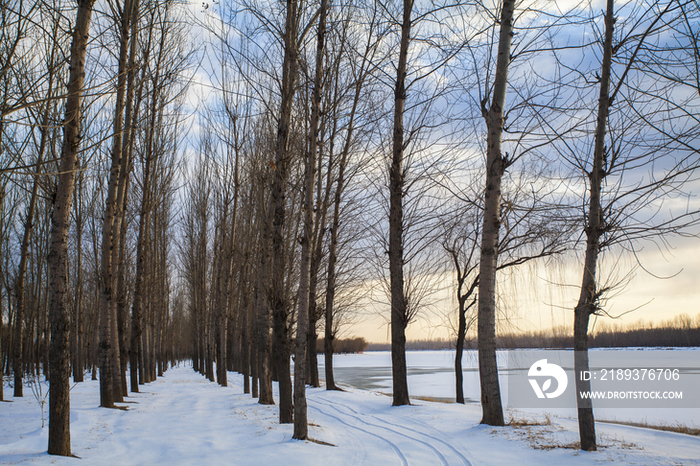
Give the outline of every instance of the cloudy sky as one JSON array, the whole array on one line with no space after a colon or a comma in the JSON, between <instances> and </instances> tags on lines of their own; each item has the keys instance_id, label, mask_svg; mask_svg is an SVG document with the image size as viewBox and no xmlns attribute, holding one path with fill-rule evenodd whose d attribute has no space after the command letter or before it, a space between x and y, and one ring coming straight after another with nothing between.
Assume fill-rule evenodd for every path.
<instances>
[{"instance_id":1,"label":"cloudy sky","mask_svg":"<svg viewBox=\"0 0 700 466\"><path fill-rule=\"evenodd\" d=\"M605 304L607 312L620 318L601 317L598 322L632 324L640 320L657 323L685 313L695 318L700 312L700 238L682 238L673 242L674 248L662 251L650 244L638 254L643 270L629 253L613 263L609 254L606 259L601 277L608 277L610 283L620 281L626 284L611 295ZM577 259L568 257L554 264L539 264L534 267L522 267L512 273L501 274L499 303L508 315L513 331L529 331L556 326L573 327L573 308L578 297L581 274ZM454 333L446 317L456 320L456 301L453 295L446 292L442 300L423 312L407 329L407 339L453 338ZM344 329L344 336L361 336L372 342L389 342L388 307L380 305L367 305L359 322ZM448 287L451 278L446 277Z\"/></svg>"}]
</instances>

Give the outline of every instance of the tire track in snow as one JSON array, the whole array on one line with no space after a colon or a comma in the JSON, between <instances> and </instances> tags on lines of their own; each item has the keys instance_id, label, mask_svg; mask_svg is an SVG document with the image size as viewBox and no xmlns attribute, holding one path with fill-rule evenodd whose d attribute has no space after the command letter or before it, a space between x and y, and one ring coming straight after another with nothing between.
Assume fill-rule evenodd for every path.
<instances>
[{"instance_id":1,"label":"tire track in snow","mask_svg":"<svg viewBox=\"0 0 700 466\"><path fill-rule=\"evenodd\" d=\"M336 411L340 414L349 416L362 424L373 427L385 430L423 445L429 448L438 458L443 465L444 466L449 466L449 463L445 457L434 445L388 427L382 425L374 424L368 422L360 416L366 416L359 413L344 405L340 405L357 414L355 415L342 411L333 404L329 402L324 402L319 403ZM369 431L365 431L378 437L383 438L376 434ZM316 399L317 402L321 400ZM384 440L388 442L385 438Z\"/></svg>"},{"instance_id":2,"label":"tire track in snow","mask_svg":"<svg viewBox=\"0 0 700 466\"><path fill-rule=\"evenodd\" d=\"M386 438L380 435L353 425L345 421L339 417L333 415L321 410L317 407L313 406L309 403L309 407L315 409L322 414L333 419L346 426L357 430L361 432L375 437L387 443L397 455L404 466L410 466L405 456L399 448L392 442Z\"/></svg>"},{"instance_id":3,"label":"tire track in snow","mask_svg":"<svg viewBox=\"0 0 700 466\"><path fill-rule=\"evenodd\" d=\"M406 430L413 433L418 434L438 442L444 445L454 453L462 462L464 466L473 466L470 460L465 457L465 456L449 443L441 439L417 430L389 422L374 415L368 415L372 418L385 423L392 426Z\"/></svg>"},{"instance_id":4,"label":"tire track in snow","mask_svg":"<svg viewBox=\"0 0 700 466\"><path fill-rule=\"evenodd\" d=\"M366 414L360 413L349 405L338 403L337 405L341 406L358 416L368 417L393 427L405 430L411 433L421 435L437 442L445 446L453 452L462 462L464 466L472 466L471 461L465 457L465 456L449 443L437 437L428 434L419 430L414 429L398 424L393 423L377 416L378 415Z\"/></svg>"}]
</instances>

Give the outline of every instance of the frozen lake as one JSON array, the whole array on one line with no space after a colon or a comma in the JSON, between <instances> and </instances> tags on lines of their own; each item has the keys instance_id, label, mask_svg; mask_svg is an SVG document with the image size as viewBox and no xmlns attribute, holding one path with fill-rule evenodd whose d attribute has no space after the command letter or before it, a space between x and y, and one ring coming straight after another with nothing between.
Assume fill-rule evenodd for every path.
<instances>
[{"instance_id":1,"label":"frozen lake","mask_svg":"<svg viewBox=\"0 0 700 466\"><path fill-rule=\"evenodd\" d=\"M454 351L409 351L406 353L409 391L412 397L429 397L445 401L455 401ZM334 355L334 370L336 382L357 388L377 391L390 394L392 389L391 360L391 353L387 351ZM465 397L474 402L478 402L479 396L477 351L465 351L463 357L464 389ZM322 354L319 358L319 376L324 379L324 359Z\"/></svg>"},{"instance_id":2,"label":"frozen lake","mask_svg":"<svg viewBox=\"0 0 700 466\"><path fill-rule=\"evenodd\" d=\"M454 351L407 351L409 395L413 398L422 398L450 402L455 401ZM387 351L334 355L335 383L383 393L390 395L392 390L391 365L391 353ZM700 406L689 408L645 408L594 408L596 418L602 420L641 421L652 423L679 424L700 427ZM659 350L622 349L614 351L622 358L635 358L643 361L649 367L681 366L686 368L684 377L693 377L695 390L700 390L700 348ZM463 353L464 394L466 402L478 404L480 399L477 351L468 350ZM523 409L513 410L508 408L507 387L509 368L508 351L499 351L497 356L500 372L501 389L504 404L515 417L518 413L541 412L534 409ZM594 349L590 351L591 365L607 363L600 356L610 359L611 351ZM545 411L557 417L576 418L575 409L558 408ZM324 356L319 354L319 375L324 378Z\"/></svg>"}]
</instances>

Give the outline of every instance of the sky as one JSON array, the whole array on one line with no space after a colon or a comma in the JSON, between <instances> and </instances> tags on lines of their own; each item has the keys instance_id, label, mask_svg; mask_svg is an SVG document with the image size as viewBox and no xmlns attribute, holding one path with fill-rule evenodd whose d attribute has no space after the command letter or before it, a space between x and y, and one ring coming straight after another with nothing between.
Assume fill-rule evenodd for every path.
<instances>
[{"instance_id":1,"label":"sky","mask_svg":"<svg viewBox=\"0 0 700 466\"><path fill-rule=\"evenodd\" d=\"M684 313L694 317L700 313L700 287L697 282L700 275L700 237L670 239L671 247L662 249L648 242L638 252L639 265L632 254L608 254L601 268L601 279L608 277L611 282L623 281L626 285L615 291L604 304L604 310L619 319L601 318L599 322L631 324L641 320L658 323ZM499 307L508 315L513 331L530 331L561 326L571 328L573 324L573 308L577 299L581 277L581 260L572 252L554 262L524 266L511 272L499 274ZM454 333L449 322L456 319L456 299L451 291L453 278L447 274L442 281L446 289L434 300L431 307L420 312L416 320L408 326L406 332L408 340L439 338L451 338ZM376 302L387 300L381 299L363 305L355 322L343 329L341 337L360 336L371 342L388 342L390 338L388 305ZM210 84L212 75L205 62L196 72L194 84L190 89L190 100L192 107L205 104L212 97ZM191 2L192 13L201 20L204 16L214 14L211 10L204 13L199 2ZM199 26L193 25L197 32L202 31Z\"/></svg>"},{"instance_id":2,"label":"sky","mask_svg":"<svg viewBox=\"0 0 700 466\"><path fill-rule=\"evenodd\" d=\"M616 268L608 256L602 269L604 276L612 277L611 281L620 281L632 270L633 275L624 287L612 295L605 304L605 311L619 318L599 317L598 323L631 325L640 320L657 323L685 314L695 317L700 313L700 238L693 237L677 240L674 249L662 251L657 248L648 247L639 253L640 263L648 272L637 266L630 254L619 260ZM514 331L533 331L559 326L573 329L573 309L578 297L581 275L580 266L575 258L570 255L555 264L539 264L534 267L525 266L509 274L499 274L500 308L509 314ZM424 310L406 330L407 340L438 339L454 339L454 331L445 320L445 312L456 320L456 299L452 296L445 296L436 309ZM367 305L360 321L344 329L343 336L360 336L372 343L386 343L390 341L387 307ZM446 285L451 284L451 277L445 277Z\"/></svg>"}]
</instances>

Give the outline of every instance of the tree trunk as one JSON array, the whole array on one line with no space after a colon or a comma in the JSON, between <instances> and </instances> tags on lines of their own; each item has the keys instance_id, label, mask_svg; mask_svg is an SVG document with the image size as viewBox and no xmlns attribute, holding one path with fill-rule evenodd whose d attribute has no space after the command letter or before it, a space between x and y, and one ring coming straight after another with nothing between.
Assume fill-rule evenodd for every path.
<instances>
[{"instance_id":1,"label":"tree trunk","mask_svg":"<svg viewBox=\"0 0 700 466\"><path fill-rule=\"evenodd\" d=\"M23 352L23 331L25 303L24 295L26 268L29 249L29 243L31 239L34 221L36 202L38 191L38 180L41 169L47 129L48 110L48 106L45 114L40 146L39 155L37 161L36 174L33 181L29 207L28 207L20 254L20 260L17 274L15 290L16 297L15 316L15 334L13 358L14 384L14 397L23 397L23 367L24 363Z\"/></svg>"},{"instance_id":2,"label":"tree trunk","mask_svg":"<svg viewBox=\"0 0 700 466\"><path fill-rule=\"evenodd\" d=\"M83 219L81 210L76 215L76 270L75 299L73 317L72 334L73 346L74 350L73 357L73 383L84 382L83 340L82 325L83 318L82 311L83 289L82 252ZM83 177L82 172L79 176L77 189L78 205L82 204Z\"/></svg>"},{"instance_id":3,"label":"tree trunk","mask_svg":"<svg viewBox=\"0 0 700 466\"><path fill-rule=\"evenodd\" d=\"M3 319L0 317L0 401L4 401L4 388L5 360L4 358L5 352L3 336ZM0 231L4 231L4 225L5 213L4 209L5 195L5 184L0 182ZM2 118L0 118L0 158L2 155L2 139L3 127ZM2 298L2 290L0 287L0 316L4 315L4 311L3 307L4 301ZM4 261L0 259L0 276L4 276L5 270L4 265Z\"/></svg>"},{"instance_id":4,"label":"tree trunk","mask_svg":"<svg viewBox=\"0 0 700 466\"><path fill-rule=\"evenodd\" d=\"M271 260L270 256L269 233L271 225L269 223L270 217L265 208L266 200L265 187L266 183L260 182L258 206L260 212L259 225L258 255L260 262L259 267L260 273L256 274L256 304L255 325L256 329L255 336L256 343L255 356L257 363L256 369L259 385L259 392L258 403L265 405L274 405L272 390L272 361L270 331L271 327L271 312L269 301L270 267Z\"/></svg>"},{"instance_id":5,"label":"tree trunk","mask_svg":"<svg viewBox=\"0 0 700 466\"><path fill-rule=\"evenodd\" d=\"M258 314L260 303L265 301L261 297L261 292L259 292L257 283L252 283L253 289L253 296L255 301L250 310L256 310L256 312L249 312L249 323L251 342L250 354L251 376L251 396L254 398L259 398L260 394L259 373L259 357L260 351L259 332L258 328L259 320Z\"/></svg>"},{"instance_id":6,"label":"tree trunk","mask_svg":"<svg viewBox=\"0 0 700 466\"><path fill-rule=\"evenodd\" d=\"M320 179L317 185L317 206L319 218L315 221L309 285L309 328L307 334L307 383L315 387L320 387L318 367L317 341L318 337L316 327L321 316L319 307L317 303L317 294L320 264L323 254L323 242L332 186L333 142L328 152L325 193L321 199L322 184L320 180L323 162L321 151L319 151L317 172ZM319 129L319 134L323 133Z\"/></svg>"},{"instance_id":7,"label":"tree trunk","mask_svg":"<svg viewBox=\"0 0 700 466\"><path fill-rule=\"evenodd\" d=\"M276 348L275 357L279 381L280 407L280 423L292 423L292 389L289 365L289 308L285 294L284 277L286 266L284 232L286 209L286 188L290 158L288 145L297 70L298 51L297 36L299 17L298 0L287 0L287 10L284 40L284 56L282 78L281 105L277 131L276 156L271 194L272 236L272 246L273 262L270 275L270 304L272 309L274 334Z\"/></svg>"},{"instance_id":8,"label":"tree trunk","mask_svg":"<svg viewBox=\"0 0 700 466\"><path fill-rule=\"evenodd\" d=\"M134 143L133 130L138 117L143 85L139 86L138 96L135 100L136 59L138 39L138 29L139 2L133 2L131 11L132 15L132 26L127 79L127 90L125 114L125 124L123 134L123 146L126 151L126 157L129 163L127 170L131 171L133 160L133 149ZM132 317L131 321L129 353L130 381L131 392L139 393L139 365L141 326L141 303L137 309L136 302L136 295L140 297L142 284L138 266L140 255L141 265L141 275L143 271L143 264L144 258L143 243L140 251L137 238L137 269L134 287L134 301L132 305ZM145 231L139 218L139 239ZM127 199L125 195L123 208L125 213ZM121 271L120 280L124 279L125 271ZM145 56L146 61L150 55L147 49ZM143 205L140 213L143 215ZM129 313L125 308L124 312ZM126 334L123 339L126 340Z\"/></svg>"},{"instance_id":9,"label":"tree trunk","mask_svg":"<svg viewBox=\"0 0 700 466\"><path fill-rule=\"evenodd\" d=\"M504 423L496 356L496 305L495 294L499 236L501 221L501 184L508 162L502 153L501 145L504 121L503 115L506 99L511 44L513 29L514 0L505 0L502 6L497 61L492 101L489 109L482 109L488 132L487 137L486 183L484 193L484 212L480 260L478 304L478 345L482 411L482 423L501 427Z\"/></svg>"},{"instance_id":10,"label":"tree trunk","mask_svg":"<svg viewBox=\"0 0 700 466\"><path fill-rule=\"evenodd\" d=\"M466 309L464 309L464 300L460 299L458 295L459 303L458 332L456 344L455 363L456 389L456 402L459 403L464 404L465 402L463 390L463 374L462 361L466 331Z\"/></svg>"},{"instance_id":11,"label":"tree trunk","mask_svg":"<svg viewBox=\"0 0 700 466\"><path fill-rule=\"evenodd\" d=\"M123 152L123 118L127 79L127 63L129 48L129 33L131 17L131 0L126 0L120 18L120 45L116 94L116 102L113 129L112 159L102 234L100 318L100 337L99 348L100 370L100 405L109 408L114 407L114 402L123 400L121 385L119 353L119 339L117 322L115 258L118 258L118 245L119 233L116 229L120 206L118 202L119 191L123 189L121 183L125 178L121 175Z\"/></svg>"},{"instance_id":12,"label":"tree trunk","mask_svg":"<svg viewBox=\"0 0 700 466\"><path fill-rule=\"evenodd\" d=\"M318 367L318 354L317 352L318 336L316 328L318 320L318 307L315 302L316 293L309 293L309 321L307 326L306 359L307 384L316 388L320 386Z\"/></svg>"},{"instance_id":13,"label":"tree trunk","mask_svg":"<svg viewBox=\"0 0 700 466\"><path fill-rule=\"evenodd\" d=\"M125 257L126 243L126 213L128 205L130 182L130 176L133 164L132 160L133 150L133 122L135 66L135 56L137 49L138 27L132 27L129 57L126 72L126 89L124 119L124 124L121 147L122 153L122 163L120 171L119 189L117 197L114 229L118 246L113 249L113 263L115 268L117 288L116 297L116 307L117 329L120 360L119 376L121 387L121 391L124 395L128 394L126 375L127 364L126 323L128 311L127 309ZM137 24L138 18L138 1L127 1L124 14L131 14L131 24Z\"/></svg>"},{"instance_id":14,"label":"tree trunk","mask_svg":"<svg viewBox=\"0 0 700 466\"><path fill-rule=\"evenodd\" d=\"M222 386L227 386L227 321L228 291L228 270L230 259L227 241L228 215L228 204L224 203L222 208L223 210L223 218L220 223L218 247L222 250L222 257L216 258L216 264L217 274L215 282L216 295L215 299L216 307L215 323L216 355L217 365L216 370L217 382Z\"/></svg>"},{"instance_id":15,"label":"tree trunk","mask_svg":"<svg viewBox=\"0 0 700 466\"><path fill-rule=\"evenodd\" d=\"M268 276L269 272L269 258L266 251L265 241L261 238L262 243L261 248L261 272L259 279L257 298L258 319L257 324L257 339L258 346L256 350L258 362L259 392L258 404L269 405L274 405L272 390L271 355L270 327L271 329L270 316L270 310L264 290L264 286L269 282ZM264 238L264 233L260 235Z\"/></svg>"},{"instance_id":16,"label":"tree trunk","mask_svg":"<svg viewBox=\"0 0 700 466\"><path fill-rule=\"evenodd\" d=\"M588 174L590 183L588 214L585 231L587 238L581 289L579 298L574 311L574 370L577 394L590 391L590 380L584 380L577 375L589 370L588 351L588 325L590 316L596 312L599 298L596 280L597 263L600 250L599 242L603 227L602 222L601 195L602 185L605 175L603 166L605 154L605 140L610 103L609 94L613 51L614 11L613 0L607 0L605 19L605 35L603 47L603 60L600 78L600 85L592 171ZM592 451L597 449L592 403L590 399L584 400L577 396L577 401L580 441L581 450Z\"/></svg>"},{"instance_id":17,"label":"tree trunk","mask_svg":"<svg viewBox=\"0 0 700 466\"><path fill-rule=\"evenodd\" d=\"M124 265L125 261L126 237L126 211L128 199L129 184L129 173L131 165L127 150L125 150L122 167L122 174L124 178L117 201L119 208L118 218L115 224L115 231L119 232L119 238L118 242L119 246L115 251L114 261L116 268L117 281L116 304L116 312L119 350L120 357L119 380L121 392L124 396L128 396L128 391L126 375L127 365L127 353L126 336L127 322L126 271Z\"/></svg>"},{"instance_id":18,"label":"tree trunk","mask_svg":"<svg viewBox=\"0 0 700 466\"><path fill-rule=\"evenodd\" d=\"M53 94L54 72L52 67L48 72L48 81L47 98L49 102L45 103L41 126L40 125L41 134L39 148L36 163L36 173L33 180L29 207L28 207L24 233L20 250L20 260L17 273L15 294L17 299L15 313L15 333L13 367L15 379L14 397L23 397L23 385L22 381L23 375L23 334L22 330L25 307L25 284L26 268L30 242L32 237L40 177L49 134L51 99ZM53 66L56 47L52 47L48 63ZM54 35L57 31L58 23L54 24Z\"/></svg>"},{"instance_id":19,"label":"tree trunk","mask_svg":"<svg viewBox=\"0 0 700 466\"><path fill-rule=\"evenodd\" d=\"M251 342L250 353L251 389L251 397L255 398L259 398L260 394L259 389L259 383L258 376L259 372L258 355L259 354L258 347L256 343L257 338L253 338Z\"/></svg>"},{"instance_id":20,"label":"tree trunk","mask_svg":"<svg viewBox=\"0 0 700 466\"><path fill-rule=\"evenodd\" d=\"M154 237L153 226L151 218L152 211L151 202L152 179L154 175L152 171L152 158L147 155L144 170L144 186L139 221L139 235L137 241L137 259L136 282L132 312L132 342L140 333L139 343L139 363L140 384L149 383L153 380L152 361L153 336L152 332L154 305L154 296L145 293L144 291L154 286L153 280L155 275L155 258L157 253L153 245Z\"/></svg>"},{"instance_id":21,"label":"tree trunk","mask_svg":"<svg viewBox=\"0 0 700 466\"><path fill-rule=\"evenodd\" d=\"M336 283L336 276L335 269L337 258L337 249L340 208L340 200L344 175L344 167L342 164L339 168L338 185L336 191L334 202L334 211L329 250L326 297L324 332L324 353L326 390L337 390L334 380L333 361L334 348L333 344L335 337L333 318L333 311Z\"/></svg>"},{"instance_id":22,"label":"tree trunk","mask_svg":"<svg viewBox=\"0 0 700 466\"><path fill-rule=\"evenodd\" d=\"M239 321L241 329L241 357L242 371L244 386L243 391L245 395L251 393L250 381L251 369L251 347L249 339L249 303L248 296L245 290L242 289L243 297L242 296L243 303L239 311L241 313ZM241 283L245 283L244 273L241 273Z\"/></svg>"},{"instance_id":23,"label":"tree trunk","mask_svg":"<svg viewBox=\"0 0 700 466\"><path fill-rule=\"evenodd\" d=\"M334 346L333 345L335 337L333 311L336 286L336 270L338 239L340 222L340 205L345 185L345 173L353 137L355 116L360 99L366 73L366 69L370 47L369 42L363 57L355 87L355 92L349 118L346 138L339 162L337 184L333 204L334 208L329 247L328 260L326 298L324 313L325 320L324 325L324 353L326 386L326 390L337 390L334 380L333 363Z\"/></svg>"},{"instance_id":24,"label":"tree trunk","mask_svg":"<svg viewBox=\"0 0 700 466\"><path fill-rule=\"evenodd\" d=\"M48 262L50 274L49 288L50 296L51 345L49 362L50 366L49 375L50 384L49 401L49 428L48 451L50 455L71 456L70 439L70 392L69 381L70 369L69 336L70 316L66 304L67 283L66 244L70 212L74 187L76 162L80 143L81 99L85 73L85 57L94 0L81 0L79 4L74 28L71 48L70 69L65 107L63 148L51 222L51 240Z\"/></svg>"},{"instance_id":25,"label":"tree trunk","mask_svg":"<svg viewBox=\"0 0 700 466\"><path fill-rule=\"evenodd\" d=\"M393 134L392 160L390 172L389 255L391 306L391 340L393 395L393 407L409 404L405 350L405 329L408 323L408 312L404 287L403 266L404 262L403 249L403 213L404 181L403 165L404 153L404 116L406 93L405 85L413 0L404 0L403 17L395 93L395 104Z\"/></svg>"},{"instance_id":26,"label":"tree trunk","mask_svg":"<svg viewBox=\"0 0 700 466\"><path fill-rule=\"evenodd\" d=\"M316 161L318 149L320 112L327 6L327 0L321 0L317 39L316 60L312 106L311 126L309 132L310 143L305 163L304 204L304 228L301 244L302 248L300 269L297 326L295 354L294 407L294 439L305 440L308 436L307 404L305 390L307 363L307 341L310 330L309 325L311 262L314 251L314 200L316 177Z\"/></svg>"}]
</instances>

